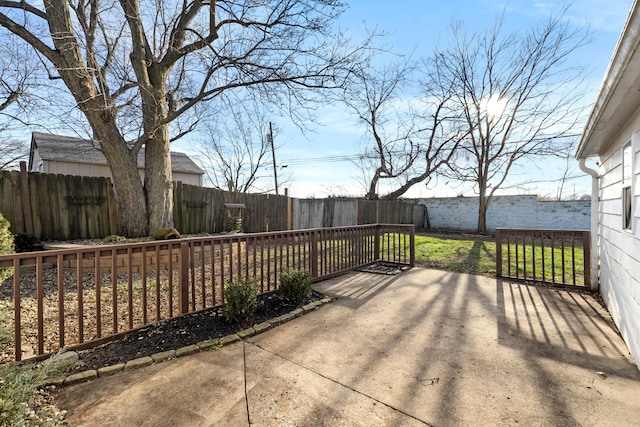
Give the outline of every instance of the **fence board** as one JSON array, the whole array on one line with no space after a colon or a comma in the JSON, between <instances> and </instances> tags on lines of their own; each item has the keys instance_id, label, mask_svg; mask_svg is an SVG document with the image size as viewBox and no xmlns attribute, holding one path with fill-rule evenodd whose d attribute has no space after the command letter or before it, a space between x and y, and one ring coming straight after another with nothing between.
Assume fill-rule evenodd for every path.
<instances>
[{"instance_id":1,"label":"fence board","mask_svg":"<svg viewBox=\"0 0 640 427\"><path fill-rule=\"evenodd\" d=\"M291 200L287 196L256 194L238 194L174 182L174 225L182 234L217 233L225 231L229 211L225 208L224 203L242 203L247 207L242 211L243 231L248 232L280 231L289 229L291 225L296 229L346 226L382 222L421 225L423 212L421 207L405 202L375 201L341 198ZM117 216L117 204L110 178L85 177L36 173L29 173L28 178L33 228L33 234L44 240L62 240L100 238L115 234L120 234ZM0 211L9 220L13 234L26 232L22 196L23 192L19 172L5 172L0 172Z\"/></svg>"}]
</instances>

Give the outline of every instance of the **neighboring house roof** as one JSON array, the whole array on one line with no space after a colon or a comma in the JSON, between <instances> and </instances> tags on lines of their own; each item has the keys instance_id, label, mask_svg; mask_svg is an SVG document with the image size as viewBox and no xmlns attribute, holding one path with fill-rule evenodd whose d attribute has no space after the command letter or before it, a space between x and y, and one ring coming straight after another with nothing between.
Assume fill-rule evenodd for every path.
<instances>
[{"instance_id":1,"label":"neighboring house roof","mask_svg":"<svg viewBox=\"0 0 640 427\"><path fill-rule=\"evenodd\" d=\"M69 162L102 165L107 165L106 159L99 148L100 146L99 142L80 138L65 136L34 132L32 138L29 162L29 169L32 169L34 149L38 151L40 158L44 161L54 161L59 160ZM172 171L177 172L203 175L204 171L184 153L176 152L171 151L171 157ZM138 168L144 168L144 146L137 155Z\"/></svg>"},{"instance_id":2,"label":"neighboring house roof","mask_svg":"<svg viewBox=\"0 0 640 427\"><path fill-rule=\"evenodd\" d=\"M640 45L640 11L635 0L604 77L576 153L578 159L596 156L602 153L615 139L617 133L636 111L640 103L640 53L638 49Z\"/></svg>"}]
</instances>

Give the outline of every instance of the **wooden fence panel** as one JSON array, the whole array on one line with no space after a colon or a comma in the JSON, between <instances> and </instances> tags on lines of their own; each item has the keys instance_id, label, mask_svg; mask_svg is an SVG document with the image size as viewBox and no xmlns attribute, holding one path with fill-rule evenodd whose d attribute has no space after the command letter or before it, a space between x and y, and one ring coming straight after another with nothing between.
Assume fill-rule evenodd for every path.
<instances>
[{"instance_id":1,"label":"wooden fence panel","mask_svg":"<svg viewBox=\"0 0 640 427\"><path fill-rule=\"evenodd\" d=\"M1 171L0 176L2 183L0 186L0 211L3 215L11 224L10 230L14 233L23 232L25 228L24 215L22 209L23 205L22 200L22 192L20 182L20 176L19 172L11 171Z\"/></svg>"},{"instance_id":2,"label":"wooden fence panel","mask_svg":"<svg viewBox=\"0 0 640 427\"><path fill-rule=\"evenodd\" d=\"M11 230L14 234L29 232L25 228L25 210L22 199L23 192L28 190L33 228L32 233L43 240L61 240L91 238L98 238L117 233L117 222L111 219L115 210L114 206L109 204L109 200L114 201L111 184L109 179L104 178L32 173L28 174L28 189L22 188L19 172L1 172L0 177L1 185L0 210L11 223Z\"/></svg>"},{"instance_id":3,"label":"wooden fence panel","mask_svg":"<svg viewBox=\"0 0 640 427\"><path fill-rule=\"evenodd\" d=\"M242 215L244 232L282 231L289 228L291 219L293 228L300 229L358 225L382 222L422 225L422 207L404 202L371 201L345 198L311 199L290 199L286 196L257 194L239 194L174 182L174 225L182 234L217 233L225 231L228 217L232 212L224 208L225 203L240 203L245 205ZM61 240L99 238L120 233L117 215L116 201L110 179L106 178L34 173L28 173L28 189L22 189L20 172L0 172L0 211L10 221L12 233L27 232L23 202L23 191L28 193L34 234L43 240Z\"/></svg>"},{"instance_id":4,"label":"wooden fence panel","mask_svg":"<svg viewBox=\"0 0 640 427\"><path fill-rule=\"evenodd\" d=\"M257 194L239 194L238 203L244 203L246 207L243 216L243 231L248 232L281 231L287 229L287 218L288 200L286 196Z\"/></svg>"},{"instance_id":5,"label":"wooden fence panel","mask_svg":"<svg viewBox=\"0 0 640 427\"><path fill-rule=\"evenodd\" d=\"M287 220L288 198L283 196L256 194L237 194L209 188L205 188L179 183L174 184L174 216L176 227L182 234L211 233L216 233L224 231L227 223L227 216L233 214L224 207L225 203L244 204L245 208L242 213L243 231L248 232L281 231L287 229Z\"/></svg>"},{"instance_id":6,"label":"wooden fence panel","mask_svg":"<svg viewBox=\"0 0 640 427\"><path fill-rule=\"evenodd\" d=\"M358 224L358 205L360 201L356 199L347 199L331 198L333 199L326 199L333 204L333 215L330 226L333 227L350 226Z\"/></svg>"},{"instance_id":7,"label":"wooden fence panel","mask_svg":"<svg viewBox=\"0 0 640 427\"><path fill-rule=\"evenodd\" d=\"M367 200L361 200L358 204L358 224L369 224L376 223L377 217L377 208L378 204L377 201Z\"/></svg>"}]
</instances>

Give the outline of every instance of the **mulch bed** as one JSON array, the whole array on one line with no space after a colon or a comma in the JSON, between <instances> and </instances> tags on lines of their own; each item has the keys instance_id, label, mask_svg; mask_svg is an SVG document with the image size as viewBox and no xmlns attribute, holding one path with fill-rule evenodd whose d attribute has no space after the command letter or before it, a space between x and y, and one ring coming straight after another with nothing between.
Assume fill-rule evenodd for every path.
<instances>
[{"instance_id":1,"label":"mulch bed","mask_svg":"<svg viewBox=\"0 0 640 427\"><path fill-rule=\"evenodd\" d=\"M313 290L312 295L298 305L288 301L276 292L265 294L258 297L259 305L253 317L243 322L228 322L224 316L222 306L164 321L132 332L121 339L90 349L78 352L82 364L75 368L75 372L90 370L113 365L165 351L176 349L203 341L223 337L290 312L311 302L321 300L327 296Z\"/></svg>"}]
</instances>

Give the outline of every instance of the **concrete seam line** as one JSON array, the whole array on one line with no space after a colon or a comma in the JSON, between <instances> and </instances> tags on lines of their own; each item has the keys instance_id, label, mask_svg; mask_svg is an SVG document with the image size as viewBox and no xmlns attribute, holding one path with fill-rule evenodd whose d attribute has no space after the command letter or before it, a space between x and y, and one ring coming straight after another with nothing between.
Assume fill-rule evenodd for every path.
<instances>
[{"instance_id":1,"label":"concrete seam line","mask_svg":"<svg viewBox=\"0 0 640 427\"><path fill-rule=\"evenodd\" d=\"M247 341L247 343L251 344L258 348L271 354L283 360L293 364L318 376L350 390L358 394L374 401L394 411L398 412L427 426L433 427L432 425L401 409L379 400L348 385L342 383L321 373L300 364L279 354L265 348L255 342Z\"/></svg>"},{"instance_id":2,"label":"concrete seam line","mask_svg":"<svg viewBox=\"0 0 640 427\"><path fill-rule=\"evenodd\" d=\"M247 414L247 425L249 426L251 425L250 416L247 387L247 371L246 348L246 343L243 339L243 376L244 388L245 402Z\"/></svg>"}]
</instances>

